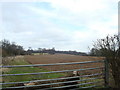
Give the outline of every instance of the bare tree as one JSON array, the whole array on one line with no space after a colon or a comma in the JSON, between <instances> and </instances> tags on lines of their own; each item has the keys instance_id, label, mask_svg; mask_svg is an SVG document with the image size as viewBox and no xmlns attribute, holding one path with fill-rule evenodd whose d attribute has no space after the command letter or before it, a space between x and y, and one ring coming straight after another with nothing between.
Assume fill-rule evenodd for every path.
<instances>
[{"instance_id":1,"label":"bare tree","mask_svg":"<svg viewBox=\"0 0 120 90\"><path fill-rule=\"evenodd\" d=\"M22 46L14 44L16 43L14 42L10 43L9 41L4 39L4 40L1 41L2 45L0 46L2 49L2 55L3 57L8 56L22 55L24 54L24 50Z\"/></svg>"},{"instance_id":2,"label":"bare tree","mask_svg":"<svg viewBox=\"0 0 120 90\"><path fill-rule=\"evenodd\" d=\"M120 39L119 35L109 36L109 34L106 38L102 39L98 39L97 42L93 43L95 44L93 45L96 50L101 52L101 55L106 57L106 59L109 63L110 69L111 67L113 77L115 82L116 87L120 88Z\"/></svg>"}]
</instances>

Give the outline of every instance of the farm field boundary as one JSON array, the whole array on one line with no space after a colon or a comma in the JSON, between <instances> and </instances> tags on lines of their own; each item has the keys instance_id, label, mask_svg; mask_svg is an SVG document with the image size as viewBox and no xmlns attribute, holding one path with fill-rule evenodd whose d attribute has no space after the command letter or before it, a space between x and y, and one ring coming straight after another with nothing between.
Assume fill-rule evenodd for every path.
<instances>
[{"instance_id":1,"label":"farm field boundary","mask_svg":"<svg viewBox=\"0 0 120 90\"><path fill-rule=\"evenodd\" d=\"M84 66L86 64L90 64L95 63L93 64L101 63L105 64L103 66L93 67L90 68L90 67L75 69L62 70L54 71L50 71L38 72L32 73L28 72L30 73L25 72L25 73L9 74L2 74L1 77L15 76L34 75L38 75L51 74L61 73L61 74L65 73L69 73L74 71L78 71L80 74L79 76L67 77L62 77L49 79L45 79L28 81L18 82L14 82L0 83L2 85L18 84L22 83L24 85L11 87L0 88L3 89L13 89L17 88L15 89L22 88L28 88L32 87L31 88L35 87L43 89L43 86L48 86L44 88L49 89L58 89L70 87L77 86L79 86L79 88L88 88L92 87L90 88L97 87L104 87L105 84L106 86L107 80L107 76L106 78L107 74L106 72L107 68L106 70L105 60L98 60L96 61L90 61L78 62L62 63L45 64L34 64L30 65L32 64L26 65L9 65L1 66L1 68L14 68L18 67L16 68L29 67L38 67L55 66L61 66L62 68L62 65L77 65L81 66L80 65ZM66 81L62 82L58 80L65 80L71 78L75 78L77 77L80 79L78 80L70 81ZM73 82L78 82L78 84L74 85L67 85L66 87L65 83L71 83ZM95 71L89 74L82 74L83 71L93 71L94 69ZM39 81L39 84L33 85L29 85L25 86L26 83L34 83L32 82L36 82L38 83ZM48 82L46 83L40 83L42 82ZM96 71L99 71L99 73L97 72L96 74ZM53 81L55 82L52 82Z\"/></svg>"}]
</instances>

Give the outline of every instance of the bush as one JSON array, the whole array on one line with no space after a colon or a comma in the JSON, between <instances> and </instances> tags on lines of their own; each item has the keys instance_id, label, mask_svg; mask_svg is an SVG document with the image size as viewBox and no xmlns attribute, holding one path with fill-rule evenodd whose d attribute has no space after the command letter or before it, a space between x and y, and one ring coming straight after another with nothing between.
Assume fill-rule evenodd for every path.
<instances>
[{"instance_id":1,"label":"bush","mask_svg":"<svg viewBox=\"0 0 120 90\"><path fill-rule=\"evenodd\" d=\"M94 50L96 51L92 52L93 54L98 56L102 56L106 57L106 59L109 63L110 68L112 69L112 73L116 86L116 87L120 88L120 39L119 35L116 35L112 36L107 36L106 38L102 39L98 39L97 42L95 42L93 46L94 46Z\"/></svg>"}]
</instances>

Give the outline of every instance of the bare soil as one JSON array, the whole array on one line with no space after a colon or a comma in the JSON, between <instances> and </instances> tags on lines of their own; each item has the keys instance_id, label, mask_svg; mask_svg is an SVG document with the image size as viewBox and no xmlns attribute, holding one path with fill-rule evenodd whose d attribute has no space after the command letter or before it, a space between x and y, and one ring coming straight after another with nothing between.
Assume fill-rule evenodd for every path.
<instances>
[{"instance_id":1,"label":"bare soil","mask_svg":"<svg viewBox=\"0 0 120 90\"><path fill-rule=\"evenodd\" d=\"M64 63L73 62L77 62L92 61L101 60L105 59L103 57L99 57L85 56L74 55L64 54L56 54L52 55L46 54L48 55L26 55L24 58L26 61L32 64L43 64L58 63ZM73 69L77 69L88 68L99 67L103 66L103 63L91 63L87 64L83 64L69 65L63 65L47 66L41 66L41 68L44 68L51 71L67 70ZM101 68L100 70L92 70L92 73L101 72ZM88 74L91 74L91 71L89 70L85 71L81 71Z\"/></svg>"}]
</instances>

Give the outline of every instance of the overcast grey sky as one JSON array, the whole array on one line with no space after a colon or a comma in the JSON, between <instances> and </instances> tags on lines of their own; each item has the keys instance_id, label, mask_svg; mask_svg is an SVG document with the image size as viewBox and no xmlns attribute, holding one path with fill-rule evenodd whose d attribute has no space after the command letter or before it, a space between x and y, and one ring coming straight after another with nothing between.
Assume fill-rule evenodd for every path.
<instances>
[{"instance_id":1,"label":"overcast grey sky","mask_svg":"<svg viewBox=\"0 0 120 90\"><path fill-rule=\"evenodd\" d=\"M11 2L7 2L7 0L1 0L0 3L0 19L1 17L0 26L0 31L2 31L2 36L0 35L2 39L4 38L15 42L20 45L24 46L25 49L28 49L28 47L33 47L31 48L36 49L40 47L43 48L50 48L54 47L58 50L73 50L85 52L88 52L88 46L92 46L93 41L94 41L99 38L103 38L107 35L109 34L110 35L117 34L118 30L118 0L28 0L24 1L26 0L19 0L22 2ZM30 2L30 1L34 1L35 2Z\"/></svg>"}]
</instances>

